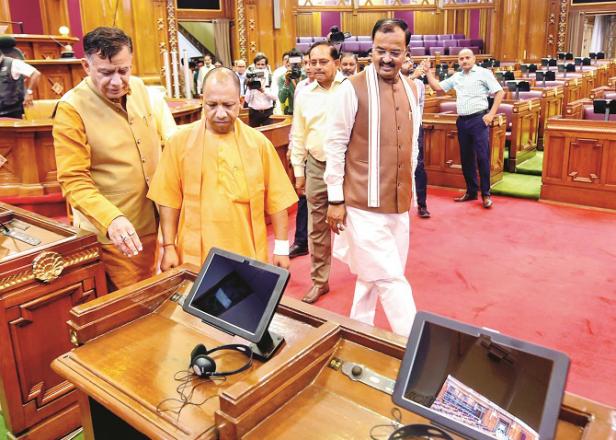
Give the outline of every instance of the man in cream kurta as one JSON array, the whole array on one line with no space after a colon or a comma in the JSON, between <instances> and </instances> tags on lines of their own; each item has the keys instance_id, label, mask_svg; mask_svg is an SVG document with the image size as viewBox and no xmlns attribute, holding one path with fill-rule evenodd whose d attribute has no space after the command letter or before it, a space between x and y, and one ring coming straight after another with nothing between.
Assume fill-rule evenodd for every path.
<instances>
[{"instance_id":1,"label":"man in cream kurta","mask_svg":"<svg viewBox=\"0 0 616 440\"><path fill-rule=\"evenodd\" d=\"M351 314L352 318L373 325L377 299L380 300L393 331L406 337L410 332L416 311L410 285L404 275L409 243L409 212L413 187L412 175L417 151L417 138L421 118L415 85L399 73L410 37L406 23L401 20L384 19L377 22L373 30L372 64L363 71L343 82L334 97L337 107L330 120L329 131L325 141L326 165L324 179L328 187L328 222L332 231L340 235L335 240L334 255L346 262L357 278Z\"/></svg>"},{"instance_id":2,"label":"man in cream kurta","mask_svg":"<svg viewBox=\"0 0 616 440\"><path fill-rule=\"evenodd\" d=\"M202 120L181 128L167 143L148 195L160 208L164 250L161 269L165 271L185 261L201 266L211 247L217 247L267 262L267 245L265 213L271 216L275 239L273 263L288 269L287 208L298 201L291 183L273 146L265 136L237 119L240 107L239 80L233 72L226 68L217 68L208 74L204 82L204 116Z\"/></svg>"},{"instance_id":3,"label":"man in cream kurta","mask_svg":"<svg viewBox=\"0 0 616 440\"><path fill-rule=\"evenodd\" d=\"M327 132L326 121L334 103L330 101L332 96L345 78L338 70L338 50L325 41L313 44L308 53L309 57L310 69L314 72L315 80L305 88L295 104L291 137L293 147L291 157L296 180L296 188L299 194L305 193L308 204L308 234L311 259L311 275L312 285L301 300L310 304L317 301L319 297L329 291L329 277L331 265L331 233L326 221L328 204L327 188L323 179L325 168L325 153L323 149L324 138Z\"/></svg>"},{"instance_id":4,"label":"man in cream kurta","mask_svg":"<svg viewBox=\"0 0 616 440\"><path fill-rule=\"evenodd\" d=\"M132 42L126 34L117 28L97 28L84 36L85 59L81 60L88 76L79 84L62 97L55 114L53 132L58 178L65 196L72 208L74 225L95 233L102 245L102 256L111 290L128 286L155 274L156 265L158 218L154 203L146 198L147 190L160 156L162 134L154 118L148 93L142 81L130 75L132 62Z\"/></svg>"}]
</instances>

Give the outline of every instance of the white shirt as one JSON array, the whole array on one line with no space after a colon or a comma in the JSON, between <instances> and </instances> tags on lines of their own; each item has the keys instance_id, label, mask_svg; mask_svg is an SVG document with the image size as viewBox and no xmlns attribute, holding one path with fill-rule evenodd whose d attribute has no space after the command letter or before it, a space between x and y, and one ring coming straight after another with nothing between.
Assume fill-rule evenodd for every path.
<instances>
[{"instance_id":1,"label":"white shirt","mask_svg":"<svg viewBox=\"0 0 616 440\"><path fill-rule=\"evenodd\" d=\"M300 92L304 91L308 85L312 83L313 80L308 79L310 78L306 78L302 80L296 85L296 87L294 93L294 100L296 99Z\"/></svg>"},{"instance_id":2,"label":"white shirt","mask_svg":"<svg viewBox=\"0 0 616 440\"><path fill-rule=\"evenodd\" d=\"M37 71L37 69L28 64L21 60L13 58L11 69L11 75L14 80L18 80L22 75L30 79L33 73Z\"/></svg>"},{"instance_id":3,"label":"white shirt","mask_svg":"<svg viewBox=\"0 0 616 440\"><path fill-rule=\"evenodd\" d=\"M247 103L248 107L254 110L265 110L269 109L273 107L276 100L276 98L270 91L267 87L264 89L264 93L259 90L255 89L250 89L246 91L245 98L245 102Z\"/></svg>"},{"instance_id":4,"label":"white shirt","mask_svg":"<svg viewBox=\"0 0 616 440\"><path fill-rule=\"evenodd\" d=\"M283 66L280 67L276 69L275 69L272 75L272 79L270 89L272 94L277 97L278 95L278 86L279 78L287 73L287 68Z\"/></svg>"},{"instance_id":5,"label":"white shirt","mask_svg":"<svg viewBox=\"0 0 616 440\"><path fill-rule=\"evenodd\" d=\"M488 95L496 93L502 90L502 88L490 70L474 65L468 73L462 72L457 72L450 77L440 82L441 88L446 92L453 88L456 90L456 105L458 115L468 115L489 109L487 99Z\"/></svg>"},{"instance_id":6,"label":"white shirt","mask_svg":"<svg viewBox=\"0 0 616 440\"><path fill-rule=\"evenodd\" d=\"M296 178L304 175L304 166L308 152L317 160L322 162L326 160L325 154L323 150L324 140L327 133L327 120L332 108L330 99L346 78L338 71L329 89L323 89L316 80L304 87L294 104L294 109L292 131L292 146L291 160Z\"/></svg>"},{"instance_id":7,"label":"white shirt","mask_svg":"<svg viewBox=\"0 0 616 440\"><path fill-rule=\"evenodd\" d=\"M207 73L216 67L212 63L209 67L204 65L199 70L197 80L197 90L199 95L201 95L203 90L202 91L203 81Z\"/></svg>"}]
</instances>

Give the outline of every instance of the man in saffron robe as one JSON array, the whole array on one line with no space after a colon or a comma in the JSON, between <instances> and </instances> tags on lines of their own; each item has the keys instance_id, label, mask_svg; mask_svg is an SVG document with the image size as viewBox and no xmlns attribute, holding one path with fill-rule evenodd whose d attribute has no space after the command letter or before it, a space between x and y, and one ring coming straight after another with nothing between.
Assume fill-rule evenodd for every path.
<instances>
[{"instance_id":1,"label":"man in saffron robe","mask_svg":"<svg viewBox=\"0 0 616 440\"><path fill-rule=\"evenodd\" d=\"M148 197L159 205L163 240L163 255L161 266L163 272L186 261L201 266L212 246L264 261L268 260L265 214L270 215L275 238L273 264L286 268L289 266L287 230L287 208L297 202L295 191L271 142L260 132L246 125L237 118L240 110L240 89L238 76L229 69L221 67L209 72L204 82L204 116L202 120L183 127L169 139L149 190Z\"/></svg>"}]
</instances>

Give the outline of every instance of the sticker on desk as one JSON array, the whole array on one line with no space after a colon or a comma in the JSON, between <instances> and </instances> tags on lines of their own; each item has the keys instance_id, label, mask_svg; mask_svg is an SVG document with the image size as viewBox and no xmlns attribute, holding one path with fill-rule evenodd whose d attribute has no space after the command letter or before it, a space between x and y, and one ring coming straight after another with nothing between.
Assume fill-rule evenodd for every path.
<instances>
[{"instance_id":1,"label":"sticker on desk","mask_svg":"<svg viewBox=\"0 0 616 440\"><path fill-rule=\"evenodd\" d=\"M8 161L5 157L0 154L0 168Z\"/></svg>"}]
</instances>

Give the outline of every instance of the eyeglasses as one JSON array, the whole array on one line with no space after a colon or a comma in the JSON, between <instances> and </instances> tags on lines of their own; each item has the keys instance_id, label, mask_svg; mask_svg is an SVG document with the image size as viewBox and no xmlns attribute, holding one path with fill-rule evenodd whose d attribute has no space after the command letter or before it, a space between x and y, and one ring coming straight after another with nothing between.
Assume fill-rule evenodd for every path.
<instances>
[{"instance_id":1,"label":"eyeglasses","mask_svg":"<svg viewBox=\"0 0 616 440\"><path fill-rule=\"evenodd\" d=\"M386 57L384 56L388 55L392 58L396 59L401 57L403 55L404 51L400 50L396 50L396 49L389 51L379 48L374 48L373 46L373 52L377 54L377 55L381 57Z\"/></svg>"}]
</instances>

